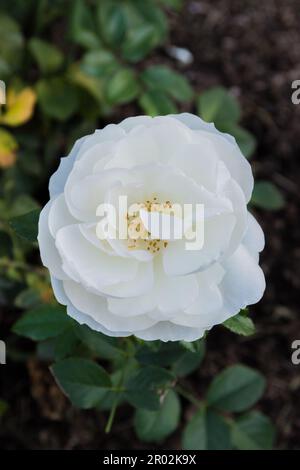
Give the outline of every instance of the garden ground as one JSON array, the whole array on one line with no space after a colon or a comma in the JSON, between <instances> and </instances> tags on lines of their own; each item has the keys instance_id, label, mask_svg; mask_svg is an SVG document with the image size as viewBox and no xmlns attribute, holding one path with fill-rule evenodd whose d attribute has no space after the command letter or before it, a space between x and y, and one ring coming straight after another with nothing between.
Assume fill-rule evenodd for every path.
<instances>
[{"instance_id":1,"label":"garden ground","mask_svg":"<svg viewBox=\"0 0 300 470\"><path fill-rule=\"evenodd\" d=\"M265 3L258 0L215 0L185 1L184 11L180 15L172 14L171 44L189 49L195 60L182 70L199 92L212 85L223 84L239 97L244 111L242 124L256 135L258 146L251 163L257 180L265 178L277 184L284 193L286 204L283 210L275 212L256 211L256 215L266 234L266 246L262 256L262 266L266 276L267 287L264 299L250 310L257 327L257 335L247 338L238 337L221 327L215 327L208 337L206 357L201 368L188 379L186 384L198 397L214 375L225 366L239 362L255 367L265 374L268 384L267 391L259 406L274 422L278 430L277 448L295 449L300 447L300 368L291 363L291 342L300 338L299 294L300 282L299 270L300 260L299 192L298 187L300 174L298 156L300 106L293 105L290 98L292 81L300 78L300 13L298 0L269 0ZM112 432L109 436L104 435L105 413L93 411L81 412L74 409L56 386L46 364L36 359L12 361L1 370L1 397L9 402L10 406L1 423L0 436L2 447L10 449L84 449L99 448L103 449L148 448L138 442L131 427L131 409L125 407L119 410ZM1 321L7 333L19 312L1 312ZM179 448L182 427L164 443L163 448ZM113 116L114 122L137 112L130 104ZM173 61L162 48L148 61ZM18 350L32 351L32 345L28 340L18 339ZM181 424L193 410L187 402Z\"/></svg>"}]
</instances>

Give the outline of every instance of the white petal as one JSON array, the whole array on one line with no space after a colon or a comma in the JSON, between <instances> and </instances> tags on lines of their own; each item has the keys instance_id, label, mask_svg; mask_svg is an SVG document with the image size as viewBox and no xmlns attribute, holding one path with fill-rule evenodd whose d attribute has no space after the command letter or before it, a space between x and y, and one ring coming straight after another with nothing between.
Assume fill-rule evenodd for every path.
<instances>
[{"instance_id":1,"label":"white petal","mask_svg":"<svg viewBox=\"0 0 300 470\"><path fill-rule=\"evenodd\" d=\"M265 280L263 272L259 266L243 245L241 245L232 256L222 264L226 272L220 287L229 311L233 314L248 305L256 304L261 298L265 289Z\"/></svg>"},{"instance_id":2,"label":"white petal","mask_svg":"<svg viewBox=\"0 0 300 470\"><path fill-rule=\"evenodd\" d=\"M208 136L214 144L218 154L225 163L230 172L233 177L243 189L247 203L250 199L253 188L253 177L250 164L242 154L234 138L228 134L220 133L215 127L213 123L206 123L200 118L191 114L183 113L184 114L174 115L174 117L184 123L192 129L200 131L202 136Z\"/></svg>"},{"instance_id":3,"label":"white petal","mask_svg":"<svg viewBox=\"0 0 300 470\"><path fill-rule=\"evenodd\" d=\"M97 237L97 233L96 232L97 228L97 224L96 223L92 223L90 224L81 224L80 223L79 228L83 236L98 249L100 248L103 251L108 254L112 256L117 256L117 255L114 251L110 245L105 239L101 239Z\"/></svg>"},{"instance_id":4,"label":"white petal","mask_svg":"<svg viewBox=\"0 0 300 470\"><path fill-rule=\"evenodd\" d=\"M103 286L101 290L105 295L111 296L117 298L126 298L139 296L149 292L152 290L154 282L153 266L153 262L147 262L143 263L138 263L137 272L133 279L132 279L111 285Z\"/></svg>"},{"instance_id":5,"label":"white petal","mask_svg":"<svg viewBox=\"0 0 300 470\"><path fill-rule=\"evenodd\" d=\"M80 181L80 179L84 177L103 170L108 161L112 158L112 153L116 144L115 142L107 141L99 144L88 147L85 151L80 153L80 158L77 158L75 162L71 173L68 179L68 183L75 181Z\"/></svg>"},{"instance_id":6,"label":"white petal","mask_svg":"<svg viewBox=\"0 0 300 470\"><path fill-rule=\"evenodd\" d=\"M65 184L69 174L73 167L75 161L80 149L85 141L89 136L86 136L76 141L70 153L67 157L61 158L58 169L56 171L51 177L49 183L49 188L50 198L51 198L63 192Z\"/></svg>"},{"instance_id":7,"label":"white petal","mask_svg":"<svg viewBox=\"0 0 300 470\"><path fill-rule=\"evenodd\" d=\"M183 239L170 242L168 246L163 253L163 264L165 272L171 276L178 276L193 273L206 268L221 258L228 248L235 225L236 219L233 214L221 214L221 215L204 220L204 243L202 249L198 250L188 250L186 244L194 241Z\"/></svg>"},{"instance_id":8,"label":"white petal","mask_svg":"<svg viewBox=\"0 0 300 470\"><path fill-rule=\"evenodd\" d=\"M197 315L196 313L193 315L188 314L185 312L172 319L173 322L181 326L187 326L191 328L202 328L205 330L209 330L214 326L222 323L230 317L238 312L229 315L228 310L226 310L223 305L220 309L212 311L208 313L206 312L202 314Z\"/></svg>"},{"instance_id":9,"label":"white petal","mask_svg":"<svg viewBox=\"0 0 300 470\"><path fill-rule=\"evenodd\" d=\"M186 175L193 179L199 184L202 185L211 191L215 190L217 180L216 176L218 156L214 147L208 138L203 138L200 143L193 143L184 145L178 148L177 152L170 159L168 163L181 169L184 173Z\"/></svg>"},{"instance_id":10,"label":"white petal","mask_svg":"<svg viewBox=\"0 0 300 470\"><path fill-rule=\"evenodd\" d=\"M198 273L197 274L197 279L200 285L208 283L209 284L219 285L221 282L225 274L225 271L223 267L220 263L214 263L208 268Z\"/></svg>"},{"instance_id":11,"label":"white petal","mask_svg":"<svg viewBox=\"0 0 300 470\"><path fill-rule=\"evenodd\" d=\"M239 186L234 179L231 178L223 182L223 187L220 189L222 196L226 198L231 201L233 208L233 212L236 218L236 221L226 256L232 255L239 245L245 234L247 229L247 208L245 199L244 194Z\"/></svg>"},{"instance_id":12,"label":"white petal","mask_svg":"<svg viewBox=\"0 0 300 470\"><path fill-rule=\"evenodd\" d=\"M221 308L223 303L223 298L218 286L214 285L206 284L203 283L199 285L199 295L195 302L189 307L184 312L190 315L195 315L204 320L197 326L206 326L211 323L206 321L206 317L210 315L212 311L213 312ZM189 321L187 318L187 322Z\"/></svg>"},{"instance_id":13,"label":"white petal","mask_svg":"<svg viewBox=\"0 0 300 470\"><path fill-rule=\"evenodd\" d=\"M84 289L80 284L75 283L71 281L64 282L64 287L66 294L75 308L81 312L90 316L98 323L108 330L113 331L124 330L134 332L137 330L142 330L151 326L156 322L145 315L139 315L132 317L123 317L115 315L108 310L106 300L104 297L93 294Z\"/></svg>"},{"instance_id":14,"label":"white petal","mask_svg":"<svg viewBox=\"0 0 300 470\"><path fill-rule=\"evenodd\" d=\"M78 222L70 213L66 204L65 200L64 193L52 200L51 207L49 213L49 227L51 235L55 238L57 231L61 228L68 225L74 224Z\"/></svg>"},{"instance_id":15,"label":"white petal","mask_svg":"<svg viewBox=\"0 0 300 470\"><path fill-rule=\"evenodd\" d=\"M197 280L194 275L172 277L165 275L161 267L158 267L156 271L157 281L157 286L155 286L159 310L163 313L170 313L179 311L185 309L194 302L197 297L199 292L199 288Z\"/></svg>"},{"instance_id":16,"label":"white petal","mask_svg":"<svg viewBox=\"0 0 300 470\"><path fill-rule=\"evenodd\" d=\"M80 160L88 155L91 150L94 156L95 156L95 149L92 150L95 146L98 156L98 160L104 154L108 154L108 149L112 149L112 145L125 135L125 131L117 125L111 124L100 130L96 130L93 134L83 137L76 141L69 155L61 159L58 170L51 176L49 184L49 190L51 198L59 193L63 192L67 179L73 168L75 162ZM85 162L85 167L88 167L87 162Z\"/></svg>"},{"instance_id":17,"label":"white petal","mask_svg":"<svg viewBox=\"0 0 300 470\"><path fill-rule=\"evenodd\" d=\"M179 149L191 142L192 132L185 126L184 126L176 120L167 116L158 116L152 119L152 125L148 132L157 145L159 152L158 159L160 163L166 164Z\"/></svg>"},{"instance_id":18,"label":"white petal","mask_svg":"<svg viewBox=\"0 0 300 470\"><path fill-rule=\"evenodd\" d=\"M229 134L223 133L218 130L212 122L209 123L200 118L200 117L190 113L182 113L175 115L169 115L178 120L193 130L202 130L208 132L217 134L222 136L232 143L236 143L234 137Z\"/></svg>"},{"instance_id":19,"label":"white petal","mask_svg":"<svg viewBox=\"0 0 300 470\"><path fill-rule=\"evenodd\" d=\"M75 186L82 184L82 180L86 178L102 172L106 163L111 159L111 153L114 143L108 141L87 149L83 154L80 159L75 161L74 165L65 183L64 191L67 204L71 213L73 213L72 192ZM74 207L74 216L79 219L81 214Z\"/></svg>"},{"instance_id":20,"label":"white petal","mask_svg":"<svg viewBox=\"0 0 300 470\"><path fill-rule=\"evenodd\" d=\"M146 116L140 115L142 116L137 116L126 118L118 125L128 133L137 126L144 125L142 126L147 126L151 125L152 119L150 116Z\"/></svg>"},{"instance_id":21,"label":"white petal","mask_svg":"<svg viewBox=\"0 0 300 470\"><path fill-rule=\"evenodd\" d=\"M112 331L106 328L91 317L81 312L77 309L69 302L67 306L67 314L81 325L83 324L86 325L93 330L101 333L108 336L115 337L126 337L132 335L132 333L127 331Z\"/></svg>"},{"instance_id":22,"label":"white petal","mask_svg":"<svg viewBox=\"0 0 300 470\"><path fill-rule=\"evenodd\" d=\"M127 317L132 316L139 315L151 312L156 306L156 297L152 294L148 294L146 295L142 295L138 297L128 298L119 298L121 299L113 298L107 298L108 305L108 309L114 314Z\"/></svg>"},{"instance_id":23,"label":"white petal","mask_svg":"<svg viewBox=\"0 0 300 470\"><path fill-rule=\"evenodd\" d=\"M114 251L116 255L117 255L128 258L133 258L141 262L149 262L153 260L153 254L143 249L129 249L128 246L128 240L122 240L117 238L115 239L107 239L107 242Z\"/></svg>"},{"instance_id":24,"label":"white petal","mask_svg":"<svg viewBox=\"0 0 300 470\"><path fill-rule=\"evenodd\" d=\"M256 220L250 212L248 212L248 228L246 233L243 239L243 246L244 244L251 255L258 261L258 253L262 251L264 247L265 243L265 239L264 234L262 229Z\"/></svg>"},{"instance_id":25,"label":"white petal","mask_svg":"<svg viewBox=\"0 0 300 470\"><path fill-rule=\"evenodd\" d=\"M139 212L140 217L144 227L150 233L149 238L153 239L170 240L179 239L183 237L184 231L183 217L178 217L173 214L167 214L161 213L157 211L153 211L153 212L142 209ZM192 219L190 223L192 224Z\"/></svg>"},{"instance_id":26,"label":"white petal","mask_svg":"<svg viewBox=\"0 0 300 470\"><path fill-rule=\"evenodd\" d=\"M145 165L150 163L159 162L159 148L157 143L147 128L143 128L139 133L135 133L132 135L128 135L126 139L122 140L116 145L115 152L115 156L106 164L105 169L120 168L132 168L139 165Z\"/></svg>"},{"instance_id":27,"label":"white petal","mask_svg":"<svg viewBox=\"0 0 300 470\"><path fill-rule=\"evenodd\" d=\"M99 217L96 215L98 206L104 203L106 193L110 187L119 182L128 184L134 179L127 170L119 169L115 169L113 170L107 170L100 173L91 175L84 177L77 181L71 186L66 186L66 193L68 196L68 205L73 214L80 220L90 222L99 220Z\"/></svg>"},{"instance_id":28,"label":"white petal","mask_svg":"<svg viewBox=\"0 0 300 470\"><path fill-rule=\"evenodd\" d=\"M136 276L138 264L135 260L111 256L98 249L83 236L78 225L74 225L62 228L58 231L56 239L56 245L65 263L72 267L83 284L101 292L102 287L120 282L131 280Z\"/></svg>"},{"instance_id":29,"label":"white petal","mask_svg":"<svg viewBox=\"0 0 300 470\"><path fill-rule=\"evenodd\" d=\"M38 229L38 241L40 250L40 254L43 265L47 267L53 276L59 279L68 279L67 274L63 271L62 266L62 260L57 249L55 245L55 241L50 232L49 227L49 214L52 203L51 199L44 207L41 212L39 220Z\"/></svg>"},{"instance_id":30,"label":"white petal","mask_svg":"<svg viewBox=\"0 0 300 470\"><path fill-rule=\"evenodd\" d=\"M163 203L169 201L173 204L179 204L183 207L184 204L193 204L193 212L198 203L204 206L205 217L211 217L217 214L232 212L232 205L231 201L220 194L216 194L207 190L205 187L198 184L191 178L187 176L178 168L166 165L157 164L157 165L143 167L136 171L137 177L142 187L148 187L148 198L152 199L155 194L158 201Z\"/></svg>"},{"instance_id":31,"label":"white petal","mask_svg":"<svg viewBox=\"0 0 300 470\"><path fill-rule=\"evenodd\" d=\"M108 124L102 129L98 129L96 132L97 137L97 141L98 143L106 141L117 141L121 139L125 136L125 133L123 129L117 124Z\"/></svg>"},{"instance_id":32,"label":"white petal","mask_svg":"<svg viewBox=\"0 0 300 470\"><path fill-rule=\"evenodd\" d=\"M250 164L247 160L242 154L237 144L228 142L228 140L222 135L211 134L205 133L206 136L210 136L211 140L213 143L219 156L223 160L231 175L233 179L235 179L243 191L245 196L246 202L250 200L253 188L254 181L252 172Z\"/></svg>"},{"instance_id":33,"label":"white petal","mask_svg":"<svg viewBox=\"0 0 300 470\"><path fill-rule=\"evenodd\" d=\"M180 323L196 326L194 327L202 326L209 329L215 325L222 323L231 317L239 313L239 311L247 306L259 301L263 294L265 287L265 282L263 272L252 257L242 245L241 245L234 255L224 264L225 274L222 281L219 285L223 300L223 305L218 309L212 311L208 314L197 316L180 317L173 320Z\"/></svg>"},{"instance_id":34,"label":"white petal","mask_svg":"<svg viewBox=\"0 0 300 470\"><path fill-rule=\"evenodd\" d=\"M159 322L150 328L134 333L139 338L148 341L160 340L164 342L171 341L186 341L190 342L194 341L203 337L205 330L197 328L190 328L176 325L170 322Z\"/></svg>"},{"instance_id":35,"label":"white petal","mask_svg":"<svg viewBox=\"0 0 300 470\"><path fill-rule=\"evenodd\" d=\"M179 146L189 142L191 138L191 133L189 129L182 125L176 119L165 117L157 117L146 121L146 125L138 125L131 129L126 139L124 139L117 144L115 155L106 166L106 168L132 168L136 166L157 162L166 163Z\"/></svg>"},{"instance_id":36,"label":"white petal","mask_svg":"<svg viewBox=\"0 0 300 470\"><path fill-rule=\"evenodd\" d=\"M56 299L59 303L63 305L67 305L68 301L68 299L65 293L63 286L63 281L59 280L52 276L50 276L51 283L54 295Z\"/></svg>"},{"instance_id":37,"label":"white petal","mask_svg":"<svg viewBox=\"0 0 300 470\"><path fill-rule=\"evenodd\" d=\"M102 129L98 129L92 134L87 137L79 151L76 157L77 162L78 161L85 157L87 152L96 147L97 147L98 151L102 148L112 147L115 143L122 139L126 134L124 130L118 125L110 124Z\"/></svg>"}]
</instances>

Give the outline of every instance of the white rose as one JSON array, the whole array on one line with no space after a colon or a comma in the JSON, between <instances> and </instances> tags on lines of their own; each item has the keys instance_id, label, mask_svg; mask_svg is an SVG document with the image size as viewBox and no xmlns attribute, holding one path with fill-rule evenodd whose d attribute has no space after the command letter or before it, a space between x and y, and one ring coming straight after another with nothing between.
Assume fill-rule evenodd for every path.
<instances>
[{"instance_id":1,"label":"white rose","mask_svg":"<svg viewBox=\"0 0 300 470\"><path fill-rule=\"evenodd\" d=\"M53 289L58 301L67 306L67 313L80 323L110 336L123 336L134 335L145 340L173 341L178 340L192 341L202 337L205 331L233 316L248 305L258 302L265 289L264 275L258 264L258 254L264 247L264 235L259 225L247 209L253 186L253 177L249 163L242 155L233 137L219 132L213 127L190 113L152 118L144 116L129 118L116 125L112 124L77 141L68 157L62 158L58 169L50 179L50 199L40 215L38 239L43 263L50 271ZM171 240L167 243L158 241L159 250L153 250L150 241L143 240L134 247L132 240L102 239L97 235L97 207L104 202L117 203L118 195L126 195L131 203L144 203L153 198L157 203L204 203L204 244L202 249L195 251L186 250L185 240Z\"/></svg>"}]
</instances>

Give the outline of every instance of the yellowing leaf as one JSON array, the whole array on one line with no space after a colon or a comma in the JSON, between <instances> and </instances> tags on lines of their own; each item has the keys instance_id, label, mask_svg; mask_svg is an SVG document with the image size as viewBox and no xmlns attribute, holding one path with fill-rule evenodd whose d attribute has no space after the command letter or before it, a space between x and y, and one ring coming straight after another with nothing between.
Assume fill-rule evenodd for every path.
<instances>
[{"instance_id":1,"label":"yellowing leaf","mask_svg":"<svg viewBox=\"0 0 300 470\"><path fill-rule=\"evenodd\" d=\"M32 116L34 107L36 100L36 95L33 89L27 87L22 90L19 93L12 89L9 89L7 95L7 104L6 111L0 118L0 122L9 126L18 126L23 124L29 120Z\"/></svg>"},{"instance_id":2,"label":"yellowing leaf","mask_svg":"<svg viewBox=\"0 0 300 470\"><path fill-rule=\"evenodd\" d=\"M49 287L47 288L46 288L40 293L42 301L45 303L49 304L51 303L55 303L55 299L54 298L52 289Z\"/></svg>"},{"instance_id":3,"label":"yellowing leaf","mask_svg":"<svg viewBox=\"0 0 300 470\"><path fill-rule=\"evenodd\" d=\"M1 105L5 104L6 100L5 85L4 81L0 80L0 105Z\"/></svg>"},{"instance_id":4,"label":"yellowing leaf","mask_svg":"<svg viewBox=\"0 0 300 470\"><path fill-rule=\"evenodd\" d=\"M14 165L16 160L16 151L18 147L18 145L14 138L10 133L3 129L0 129L0 168L4 168L2 169L8 168Z\"/></svg>"}]
</instances>

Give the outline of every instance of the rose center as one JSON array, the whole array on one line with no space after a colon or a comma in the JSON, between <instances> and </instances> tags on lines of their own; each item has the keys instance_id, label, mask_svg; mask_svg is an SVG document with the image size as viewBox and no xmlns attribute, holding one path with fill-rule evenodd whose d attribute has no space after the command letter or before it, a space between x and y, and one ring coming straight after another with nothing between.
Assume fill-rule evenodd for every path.
<instances>
[{"instance_id":1,"label":"rose center","mask_svg":"<svg viewBox=\"0 0 300 470\"><path fill-rule=\"evenodd\" d=\"M155 196L152 200L148 200L142 203L136 204L133 212L126 214L127 221L128 233L127 245L129 250L145 250L155 255L168 246L168 241L158 238L152 239L151 234L145 226L140 215L141 210L147 211L149 213L171 214L173 207L170 201L166 201L162 203L159 202Z\"/></svg>"}]
</instances>

